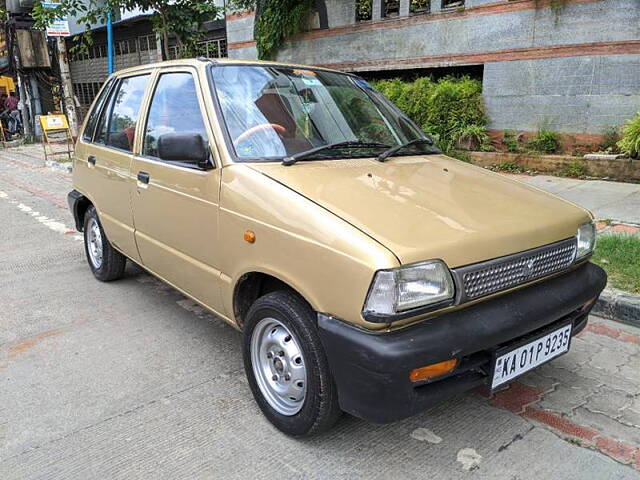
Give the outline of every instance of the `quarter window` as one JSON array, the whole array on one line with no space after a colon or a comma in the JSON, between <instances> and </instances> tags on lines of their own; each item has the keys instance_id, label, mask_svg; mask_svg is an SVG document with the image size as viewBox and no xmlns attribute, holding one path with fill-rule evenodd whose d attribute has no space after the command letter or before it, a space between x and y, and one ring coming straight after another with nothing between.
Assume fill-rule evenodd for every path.
<instances>
[{"instance_id":1,"label":"quarter window","mask_svg":"<svg viewBox=\"0 0 640 480\"><path fill-rule=\"evenodd\" d=\"M92 140L94 131L98 120L98 117L107 97L108 92L113 84L113 80L110 80L104 87L94 105L87 122L86 127L83 133L83 139L90 142Z\"/></svg>"},{"instance_id":2,"label":"quarter window","mask_svg":"<svg viewBox=\"0 0 640 480\"><path fill-rule=\"evenodd\" d=\"M123 78L111 97L108 107L104 109L96 137L96 142L127 151L132 151L135 139L135 130L141 104L149 78L149 74L132 77Z\"/></svg>"},{"instance_id":3,"label":"quarter window","mask_svg":"<svg viewBox=\"0 0 640 480\"><path fill-rule=\"evenodd\" d=\"M143 146L143 155L158 157L157 145L159 136L169 133L199 133L206 141L207 135L198 100L193 75L185 72L163 73L159 78L149 110Z\"/></svg>"}]
</instances>

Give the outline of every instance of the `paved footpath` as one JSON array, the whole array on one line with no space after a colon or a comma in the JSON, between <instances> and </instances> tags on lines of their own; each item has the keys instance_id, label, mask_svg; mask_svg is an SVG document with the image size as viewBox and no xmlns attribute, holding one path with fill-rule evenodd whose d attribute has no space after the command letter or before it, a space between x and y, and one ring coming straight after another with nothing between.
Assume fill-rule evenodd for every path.
<instances>
[{"instance_id":1,"label":"paved footpath","mask_svg":"<svg viewBox=\"0 0 640 480\"><path fill-rule=\"evenodd\" d=\"M72 221L64 200L70 185L70 175L46 168L34 148L0 152L0 479L43 478L257 478L492 479L640 479L640 330L591 316L589 327L572 341L571 352L525 376L491 398L483 391L470 392L415 417L390 425L373 425L345 415L334 430L315 439L295 440L283 436L265 421L252 400L244 377L238 333L141 269L130 266L123 280L104 285L94 280L85 262L80 236L71 229Z\"/></svg>"},{"instance_id":2,"label":"paved footpath","mask_svg":"<svg viewBox=\"0 0 640 480\"><path fill-rule=\"evenodd\" d=\"M595 217L600 220L610 220L618 222L640 225L640 184L625 183L600 180L584 180L543 175L527 175L519 174L514 176L519 180L564 198L591 210ZM634 229L632 233L637 233Z\"/></svg>"}]
</instances>

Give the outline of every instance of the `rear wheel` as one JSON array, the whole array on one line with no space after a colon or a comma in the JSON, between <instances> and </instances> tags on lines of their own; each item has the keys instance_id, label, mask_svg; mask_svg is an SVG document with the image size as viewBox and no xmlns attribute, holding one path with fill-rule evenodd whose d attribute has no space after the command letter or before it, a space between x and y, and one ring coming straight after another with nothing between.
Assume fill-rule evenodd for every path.
<instances>
[{"instance_id":1,"label":"rear wheel","mask_svg":"<svg viewBox=\"0 0 640 480\"><path fill-rule=\"evenodd\" d=\"M85 214L84 221L84 239L85 251L88 263L94 275L98 280L106 282L118 279L123 276L126 264L126 257L112 247L105 234L98 217L97 212L94 206L89 206Z\"/></svg>"},{"instance_id":2,"label":"rear wheel","mask_svg":"<svg viewBox=\"0 0 640 480\"><path fill-rule=\"evenodd\" d=\"M317 330L314 312L303 299L289 291L276 291L257 299L249 310L244 331L243 353L246 373L252 393L263 413L278 429L291 436L308 436L329 429L340 415L336 389Z\"/></svg>"}]
</instances>

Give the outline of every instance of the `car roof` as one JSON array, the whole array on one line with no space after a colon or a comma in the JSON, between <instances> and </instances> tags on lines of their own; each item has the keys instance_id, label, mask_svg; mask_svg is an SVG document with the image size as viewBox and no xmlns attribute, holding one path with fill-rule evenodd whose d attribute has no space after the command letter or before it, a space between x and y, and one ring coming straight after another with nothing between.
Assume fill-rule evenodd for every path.
<instances>
[{"instance_id":1,"label":"car roof","mask_svg":"<svg viewBox=\"0 0 640 480\"><path fill-rule=\"evenodd\" d=\"M120 70L114 73L114 76L119 76L134 72L141 70L147 70L153 68L164 68L178 66L198 66L204 63L208 63L224 65L249 65L264 66L268 65L272 66L287 67L305 69L322 70L339 73L344 73L339 71L321 67L301 65L288 63L284 63L269 61L264 61L252 59L236 59L220 58L213 59L202 57L191 58L165 61L141 65Z\"/></svg>"}]
</instances>

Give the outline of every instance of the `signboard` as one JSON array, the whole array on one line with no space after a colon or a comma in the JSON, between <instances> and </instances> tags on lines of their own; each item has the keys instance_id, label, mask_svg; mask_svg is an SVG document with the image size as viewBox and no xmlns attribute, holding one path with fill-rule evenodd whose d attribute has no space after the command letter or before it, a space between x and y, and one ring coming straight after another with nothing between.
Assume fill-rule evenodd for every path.
<instances>
[{"instance_id":1,"label":"signboard","mask_svg":"<svg viewBox=\"0 0 640 480\"><path fill-rule=\"evenodd\" d=\"M73 140L66 116L63 114L40 115L40 123L42 130L42 138L44 151L46 160L57 155L66 155L70 160L73 153Z\"/></svg>"},{"instance_id":2,"label":"signboard","mask_svg":"<svg viewBox=\"0 0 640 480\"><path fill-rule=\"evenodd\" d=\"M69 25L67 17L61 18L55 18L51 24L47 27L46 32L47 36L57 37L61 37L70 36ZM59 2L50 0L41 4L43 8L48 8L52 9L58 6Z\"/></svg>"},{"instance_id":3,"label":"signboard","mask_svg":"<svg viewBox=\"0 0 640 480\"><path fill-rule=\"evenodd\" d=\"M69 129L68 125L67 120L65 115L57 114L52 115L41 115L40 118L41 125L43 130L56 130Z\"/></svg>"}]
</instances>

